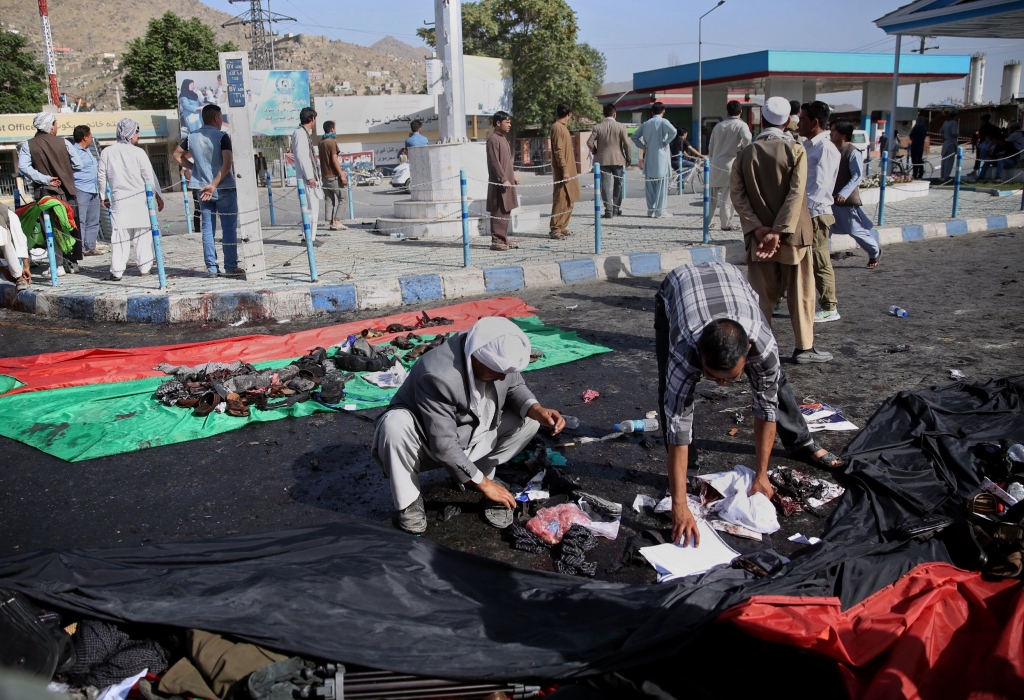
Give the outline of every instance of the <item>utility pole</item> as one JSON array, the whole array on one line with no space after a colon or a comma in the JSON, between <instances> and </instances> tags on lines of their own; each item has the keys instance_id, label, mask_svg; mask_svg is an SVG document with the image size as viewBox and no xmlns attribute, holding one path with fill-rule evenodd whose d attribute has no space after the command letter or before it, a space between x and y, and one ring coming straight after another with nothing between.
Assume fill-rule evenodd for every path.
<instances>
[{"instance_id":1,"label":"utility pole","mask_svg":"<svg viewBox=\"0 0 1024 700\"><path fill-rule=\"evenodd\" d=\"M56 67L51 30L49 21L47 0L38 0L40 15L43 40L46 55L49 90L49 104L59 107L60 101L56 71Z\"/></svg>"},{"instance_id":2,"label":"utility pole","mask_svg":"<svg viewBox=\"0 0 1024 700\"><path fill-rule=\"evenodd\" d=\"M251 70L270 70L274 68L273 30L272 26L274 22L291 21L298 21L294 18L277 14L263 9L261 0L228 0L233 4L239 2L249 2L250 9L222 25L224 27L241 25L249 27L251 43L250 58ZM268 40L268 27L269 29L269 43Z\"/></svg>"},{"instance_id":3,"label":"utility pole","mask_svg":"<svg viewBox=\"0 0 1024 700\"><path fill-rule=\"evenodd\" d=\"M920 49L913 49L912 52L919 53L923 56L926 50L931 50L938 49L939 45L927 47L926 43L929 38L930 37L922 36L920 42ZM914 99L913 105L915 109L919 108L921 82L917 81L915 84Z\"/></svg>"}]
</instances>

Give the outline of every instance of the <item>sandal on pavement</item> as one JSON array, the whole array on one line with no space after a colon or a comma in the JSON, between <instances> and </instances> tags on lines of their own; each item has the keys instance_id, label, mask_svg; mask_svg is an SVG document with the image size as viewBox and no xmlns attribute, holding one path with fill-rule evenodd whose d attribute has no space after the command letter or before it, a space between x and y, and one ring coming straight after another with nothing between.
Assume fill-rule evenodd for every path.
<instances>
[{"instance_id":1,"label":"sandal on pavement","mask_svg":"<svg viewBox=\"0 0 1024 700\"><path fill-rule=\"evenodd\" d=\"M812 441L810 445L791 451L791 455L795 458L822 469L831 471L844 466L844 462L832 452L828 451L819 457L815 457L815 453L823 449L822 445L816 441Z\"/></svg>"},{"instance_id":2,"label":"sandal on pavement","mask_svg":"<svg viewBox=\"0 0 1024 700\"><path fill-rule=\"evenodd\" d=\"M881 248L878 254L875 258L870 258L866 266L867 269L873 269L877 267L880 261L881 253Z\"/></svg>"}]
</instances>

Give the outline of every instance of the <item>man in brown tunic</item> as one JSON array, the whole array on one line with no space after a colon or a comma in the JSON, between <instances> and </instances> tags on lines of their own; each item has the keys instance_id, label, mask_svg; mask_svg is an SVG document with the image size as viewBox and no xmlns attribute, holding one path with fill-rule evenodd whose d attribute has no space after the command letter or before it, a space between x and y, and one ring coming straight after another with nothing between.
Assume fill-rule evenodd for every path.
<instances>
[{"instance_id":1,"label":"man in brown tunic","mask_svg":"<svg viewBox=\"0 0 1024 700\"><path fill-rule=\"evenodd\" d=\"M743 149L733 165L731 180L731 198L744 232L748 281L758 295L761 311L770 323L775 305L786 290L795 340L793 359L796 363L826 362L832 359L831 353L816 351L813 346L815 303L815 285L812 253L813 227L806 201L807 160L804 148L782 129L790 119L790 105L783 97L771 97L765 103L761 113L766 127L754 141Z\"/></svg>"},{"instance_id":2,"label":"man in brown tunic","mask_svg":"<svg viewBox=\"0 0 1024 700\"><path fill-rule=\"evenodd\" d=\"M511 219L511 211L518 207L518 200L515 186L521 183L514 173L512 155L507 136L512 127L510 115L503 111L498 111L492 117L493 131L486 141L486 149L488 172L487 210L491 217L491 249L503 251L516 246L510 245L507 233Z\"/></svg>"},{"instance_id":3,"label":"man in brown tunic","mask_svg":"<svg viewBox=\"0 0 1024 700\"><path fill-rule=\"evenodd\" d=\"M550 131L553 181L554 181L552 212L550 223L550 237L556 239L562 239L569 236L568 228L575 201L580 199L581 193L571 135L567 125L572 115L571 106L567 103L560 103L556 109L557 118Z\"/></svg>"}]
</instances>

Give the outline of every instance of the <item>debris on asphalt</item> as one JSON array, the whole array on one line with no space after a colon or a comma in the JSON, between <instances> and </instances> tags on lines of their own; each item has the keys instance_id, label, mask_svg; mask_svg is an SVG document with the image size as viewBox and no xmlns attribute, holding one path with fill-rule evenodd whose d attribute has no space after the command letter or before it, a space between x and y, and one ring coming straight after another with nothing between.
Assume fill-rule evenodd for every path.
<instances>
[{"instance_id":1,"label":"debris on asphalt","mask_svg":"<svg viewBox=\"0 0 1024 700\"><path fill-rule=\"evenodd\" d=\"M573 305L567 305L565 308L569 310L574 310L578 308L579 304L575 304Z\"/></svg>"},{"instance_id":2,"label":"debris on asphalt","mask_svg":"<svg viewBox=\"0 0 1024 700\"><path fill-rule=\"evenodd\" d=\"M890 315L900 318L906 318L910 315L906 310L898 306L894 305L890 307L889 312Z\"/></svg>"},{"instance_id":3,"label":"debris on asphalt","mask_svg":"<svg viewBox=\"0 0 1024 700\"><path fill-rule=\"evenodd\" d=\"M526 522L526 529L535 535L544 543L553 546L561 542L565 534L573 524L586 525L590 524L590 519L575 503L566 503L549 508L541 508L534 517Z\"/></svg>"},{"instance_id":4,"label":"debris on asphalt","mask_svg":"<svg viewBox=\"0 0 1024 700\"><path fill-rule=\"evenodd\" d=\"M614 432L599 438L589 437L582 437L578 440L580 444L586 444L598 442L604 442L615 439L622 436L623 432Z\"/></svg>"},{"instance_id":5,"label":"debris on asphalt","mask_svg":"<svg viewBox=\"0 0 1024 700\"><path fill-rule=\"evenodd\" d=\"M596 576L597 563L584 561L586 553L596 547L598 543L591 531L577 524L572 524L562 538L558 548L558 557L555 561L555 569L560 573L570 575L585 575L591 577Z\"/></svg>"},{"instance_id":6,"label":"debris on asphalt","mask_svg":"<svg viewBox=\"0 0 1024 700\"><path fill-rule=\"evenodd\" d=\"M644 508L654 508L658 502L652 497L642 494L637 494L632 505L633 510L638 513L642 513Z\"/></svg>"},{"instance_id":7,"label":"debris on asphalt","mask_svg":"<svg viewBox=\"0 0 1024 700\"><path fill-rule=\"evenodd\" d=\"M582 397L585 403L591 403L601 395L596 390L590 389L586 389L583 393Z\"/></svg>"},{"instance_id":8,"label":"debris on asphalt","mask_svg":"<svg viewBox=\"0 0 1024 700\"><path fill-rule=\"evenodd\" d=\"M800 409L811 432L826 431L847 431L858 430L858 426L849 421L835 408L825 403L800 404Z\"/></svg>"},{"instance_id":9,"label":"debris on asphalt","mask_svg":"<svg viewBox=\"0 0 1024 700\"><path fill-rule=\"evenodd\" d=\"M663 583L685 577L704 573L716 566L730 563L740 555L725 543L715 530L704 520L696 519L700 540L699 546L682 546L672 543L663 544L640 549L640 553L658 571L658 582Z\"/></svg>"},{"instance_id":10,"label":"debris on asphalt","mask_svg":"<svg viewBox=\"0 0 1024 700\"><path fill-rule=\"evenodd\" d=\"M806 537L799 532L787 538L788 540L797 544L808 545L816 545L822 541L816 537Z\"/></svg>"},{"instance_id":11,"label":"debris on asphalt","mask_svg":"<svg viewBox=\"0 0 1024 700\"><path fill-rule=\"evenodd\" d=\"M720 532L725 532L732 535L743 538L759 541L763 541L763 535L758 532L742 526L727 522L723 520L712 519L707 521L711 527Z\"/></svg>"},{"instance_id":12,"label":"debris on asphalt","mask_svg":"<svg viewBox=\"0 0 1024 700\"><path fill-rule=\"evenodd\" d=\"M779 467L768 472L769 478L778 495L783 515L787 517L795 512L805 511L821 518L820 508L846 492L844 488L827 480L815 477L810 477L800 471L784 467ZM784 499L788 499L793 503L788 505ZM792 504L796 505L800 509L793 509Z\"/></svg>"},{"instance_id":13,"label":"debris on asphalt","mask_svg":"<svg viewBox=\"0 0 1024 700\"><path fill-rule=\"evenodd\" d=\"M236 322L228 324L233 327L238 327L244 324L249 320L246 316L242 316L240 320Z\"/></svg>"},{"instance_id":14,"label":"debris on asphalt","mask_svg":"<svg viewBox=\"0 0 1024 700\"><path fill-rule=\"evenodd\" d=\"M754 483L755 475L754 471L742 465L736 465L733 470L695 477L704 482L721 498L712 503L707 490L702 495L701 501L710 505L710 512L725 521L764 534L771 534L780 529L776 511L767 496L759 492L748 495Z\"/></svg>"},{"instance_id":15,"label":"debris on asphalt","mask_svg":"<svg viewBox=\"0 0 1024 700\"><path fill-rule=\"evenodd\" d=\"M614 541L618 535L622 512L622 505L589 493L579 491L574 494L580 509L589 517L590 523L584 526L596 534Z\"/></svg>"},{"instance_id":16,"label":"debris on asphalt","mask_svg":"<svg viewBox=\"0 0 1024 700\"><path fill-rule=\"evenodd\" d=\"M966 379L966 375L961 371L957 369L949 369L949 377L953 379Z\"/></svg>"},{"instance_id":17,"label":"debris on asphalt","mask_svg":"<svg viewBox=\"0 0 1024 700\"><path fill-rule=\"evenodd\" d=\"M438 515L438 519L442 522L446 522L451 520L462 513L461 508L454 505L447 505Z\"/></svg>"},{"instance_id":18,"label":"debris on asphalt","mask_svg":"<svg viewBox=\"0 0 1024 700\"><path fill-rule=\"evenodd\" d=\"M911 350L911 346L907 344L896 344L890 346L886 348L885 353L890 354L902 353L907 352Z\"/></svg>"},{"instance_id":19,"label":"debris on asphalt","mask_svg":"<svg viewBox=\"0 0 1024 700\"><path fill-rule=\"evenodd\" d=\"M562 414L562 417L565 422L565 429L573 430L579 428L580 423L578 418L573 416Z\"/></svg>"},{"instance_id":20,"label":"debris on asphalt","mask_svg":"<svg viewBox=\"0 0 1024 700\"><path fill-rule=\"evenodd\" d=\"M514 549L536 554L542 553L547 550L547 546L535 535L519 523L513 523L511 527L508 529L509 535L512 539L512 545Z\"/></svg>"},{"instance_id":21,"label":"debris on asphalt","mask_svg":"<svg viewBox=\"0 0 1024 700\"><path fill-rule=\"evenodd\" d=\"M739 431L738 428L733 428L728 431L728 435L733 436L737 435Z\"/></svg>"}]
</instances>

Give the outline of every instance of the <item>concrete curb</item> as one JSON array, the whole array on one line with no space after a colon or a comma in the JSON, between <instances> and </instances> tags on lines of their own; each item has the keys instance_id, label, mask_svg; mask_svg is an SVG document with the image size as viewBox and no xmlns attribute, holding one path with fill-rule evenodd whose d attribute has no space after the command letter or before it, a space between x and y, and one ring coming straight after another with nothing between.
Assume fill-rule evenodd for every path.
<instances>
[{"instance_id":1,"label":"concrete curb","mask_svg":"<svg viewBox=\"0 0 1024 700\"><path fill-rule=\"evenodd\" d=\"M530 289L593 281L655 275L667 272L683 264L716 261L743 263L744 251L741 241L722 245L682 247L664 251L644 251L586 257L552 262L485 268L467 268L447 273L409 276L395 279L376 279L338 285L316 285L298 289L176 294L106 295L61 294L41 285L19 294L10 283L0 282L0 306L45 317L137 323L235 322L244 317L254 321L301 318L355 311L384 309L414 304L438 302L486 294L505 294ZM1024 225L1024 213L1012 215L873 229L880 246ZM833 236L829 245L832 251L851 250L857 245L851 236Z\"/></svg>"}]
</instances>

